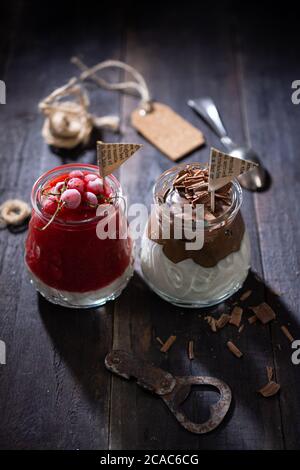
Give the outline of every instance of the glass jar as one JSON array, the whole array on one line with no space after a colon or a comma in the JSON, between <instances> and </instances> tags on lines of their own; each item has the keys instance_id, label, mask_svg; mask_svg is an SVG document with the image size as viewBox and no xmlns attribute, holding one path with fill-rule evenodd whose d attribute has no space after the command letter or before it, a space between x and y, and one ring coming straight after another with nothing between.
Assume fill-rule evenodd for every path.
<instances>
[{"instance_id":1,"label":"glass jar","mask_svg":"<svg viewBox=\"0 0 300 470\"><path fill-rule=\"evenodd\" d=\"M66 307L79 308L97 307L117 297L125 287L133 273L133 246L132 241L128 234L120 238L119 228L123 223L127 228L127 221L120 203L122 199L122 189L117 179L112 175L105 177L105 187L109 189L111 201L114 211L112 216L116 229L114 238L99 237L97 230L98 224L103 219L103 215L96 215L96 209L92 212L86 211L79 216L75 213L64 217L57 216L45 230L41 230L49 221L51 216L45 213L42 205L43 189L52 182L59 181L68 176L71 171L78 170L85 174L91 174L99 176L99 168L93 165L69 164L54 168L41 176L35 183L32 190L31 199L33 209L25 249L25 262L30 274L32 284L49 301Z\"/></svg>"},{"instance_id":2,"label":"glass jar","mask_svg":"<svg viewBox=\"0 0 300 470\"><path fill-rule=\"evenodd\" d=\"M178 201L173 186L174 179L179 172L186 168L186 163L172 168L163 173L154 186L153 193L154 205L143 235L141 250L141 267L146 281L153 290L164 299L178 306L194 308L205 307L217 304L229 297L241 287L247 276L250 265L250 244L249 239L240 210L242 199L242 192L240 184L237 180L232 181L230 206L219 216L210 220L203 220L202 214L203 246L199 249L186 249L186 238L176 239L172 230L169 237L162 236L161 224L165 216L164 209L166 202L171 211ZM196 170L205 166L196 162L190 165Z\"/></svg>"}]
</instances>

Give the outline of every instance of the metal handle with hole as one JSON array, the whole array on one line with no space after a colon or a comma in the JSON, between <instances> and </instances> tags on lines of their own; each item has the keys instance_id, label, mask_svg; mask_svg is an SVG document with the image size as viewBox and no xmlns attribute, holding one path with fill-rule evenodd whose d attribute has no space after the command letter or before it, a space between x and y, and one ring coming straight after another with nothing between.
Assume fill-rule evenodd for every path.
<instances>
[{"instance_id":1,"label":"metal handle with hole","mask_svg":"<svg viewBox=\"0 0 300 470\"><path fill-rule=\"evenodd\" d=\"M232 398L232 394L228 385L224 382L214 377L198 376L194 377L188 376L186 377L175 377L176 381L176 386L170 394L162 397L165 403L181 425L190 432L198 434L204 434L210 432L220 425L229 410ZM196 423L188 419L186 415L179 407L187 398L191 391L192 385L210 385L216 388L220 392L220 397L217 402L210 406L210 415L208 420L203 423ZM187 385L190 387L186 390ZM184 387L186 389L183 394Z\"/></svg>"}]
</instances>

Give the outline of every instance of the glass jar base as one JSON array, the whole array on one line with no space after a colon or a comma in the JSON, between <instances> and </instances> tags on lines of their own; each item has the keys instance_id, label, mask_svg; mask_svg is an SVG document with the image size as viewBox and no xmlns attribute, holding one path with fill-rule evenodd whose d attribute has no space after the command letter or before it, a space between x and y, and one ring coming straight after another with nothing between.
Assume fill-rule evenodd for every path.
<instances>
[{"instance_id":1,"label":"glass jar base","mask_svg":"<svg viewBox=\"0 0 300 470\"><path fill-rule=\"evenodd\" d=\"M193 300L189 301L185 299L179 299L169 296L158 289L148 280L146 278L144 274L144 278L149 287L159 296L164 300L178 307L196 309L210 307L218 304L224 301L229 298L234 294L242 287L247 276L243 279L234 285L231 289L227 291L223 294L216 298L209 300Z\"/></svg>"},{"instance_id":2,"label":"glass jar base","mask_svg":"<svg viewBox=\"0 0 300 470\"><path fill-rule=\"evenodd\" d=\"M106 288L101 289L98 291L93 291L85 293L77 293L62 291L49 287L41 281L29 270L30 280L31 283L35 288L45 299L54 304L69 308L78 309L83 309L96 308L102 306L108 302L116 299L127 285L134 272L134 268L132 263L126 270L121 277L112 283Z\"/></svg>"}]
</instances>

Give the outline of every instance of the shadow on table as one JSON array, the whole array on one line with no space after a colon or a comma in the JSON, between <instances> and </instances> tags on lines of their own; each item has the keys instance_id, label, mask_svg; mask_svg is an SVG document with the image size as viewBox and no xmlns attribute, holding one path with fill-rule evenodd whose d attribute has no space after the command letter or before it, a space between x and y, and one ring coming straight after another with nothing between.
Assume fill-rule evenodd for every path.
<instances>
[{"instance_id":1,"label":"shadow on table","mask_svg":"<svg viewBox=\"0 0 300 470\"><path fill-rule=\"evenodd\" d=\"M63 164L74 162L83 156L87 151L92 150L95 152L97 140L98 141L103 139L103 132L99 129L93 127L89 141L86 145L80 144L74 148L70 149L59 148L54 146L49 146L51 152L61 158ZM96 163L96 152L94 159Z\"/></svg>"},{"instance_id":2,"label":"shadow on table","mask_svg":"<svg viewBox=\"0 0 300 470\"><path fill-rule=\"evenodd\" d=\"M295 373L291 360L292 351L290 343L281 330L280 325L286 325L295 338L300 338L300 320L288 308L280 297L251 270L242 289L228 300L216 306L203 309L185 309L173 306L152 293L145 284L141 276L136 273L132 281L122 296L118 309L119 321L129 324L130 337L123 344L130 344L133 352L176 376L193 375L204 375L216 377L225 381L232 388L233 398L231 408L221 425L212 433L201 437L201 441L196 441L197 436L188 434L179 426L176 432L169 432L168 428L155 427L155 422L160 423L163 418L172 427L168 409L164 412L166 416L155 419L154 402L147 392L139 391L143 405L139 411L139 421L145 423L151 422L150 428L153 435L163 440L170 434L169 448L184 448L187 442L194 443L201 448L279 448L283 446L280 395L287 392L288 383L282 383L282 391L276 396L265 398L256 392L267 383L266 366L278 366L278 370L289 368L291 376ZM194 391L181 406L191 420L203 423L209 416L209 406L217 401L218 394L208 388L195 387ZM243 320L244 328L240 333L234 325L228 325L216 333L212 332L205 319L208 314L218 317L223 313L230 313L233 307L237 304L243 308ZM265 326L258 321L254 324L249 324L248 318L254 314L250 308L264 302L268 303L276 313L276 319ZM160 352L160 345L156 338L165 341L171 335L176 335L176 341L166 355ZM226 344L230 339L244 353L241 359L236 358L227 348ZM189 360L187 352L189 340L194 341L195 359ZM141 448L155 448L156 444L149 439L140 443ZM240 300L241 295L251 289L251 295L243 301ZM123 397L124 403L131 400L127 397ZM122 344L122 337L118 337L118 344Z\"/></svg>"},{"instance_id":3,"label":"shadow on table","mask_svg":"<svg viewBox=\"0 0 300 470\"><path fill-rule=\"evenodd\" d=\"M150 291L140 275L136 273L118 302L118 321L124 322L124 331L129 331L130 339L124 342L132 345L133 352L175 375L207 375L217 377L229 384L233 392L232 405L223 423L212 433L217 442L225 427L233 429L231 446L236 444L240 438L234 430L241 424L240 419L250 420L250 433L261 432L267 420L269 428L268 435L270 448L279 448L281 444L278 434L281 423L279 417L280 410L279 395L266 399L257 394L257 390L267 383L266 366L273 365L275 347L286 362L286 367L290 366L292 352L289 342L280 329L281 324L287 325L295 338L300 338L300 323L293 317L284 303L255 273L250 272L242 290L225 302L217 306L204 309L183 309L169 304ZM89 310L76 310L53 306L39 295L39 310L45 326L53 342L54 347L61 359L57 366L64 373L64 363L70 369L89 399L94 401L108 396L102 391L109 381L104 366L104 359L112 344L112 315L114 308L114 301L105 307ZM189 418L196 422L203 422L208 418L210 405L218 400L218 394L209 388L205 389L197 387L182 406ZM228 325L217 333L212 333L204 317L210 315L218 316L222 313L231 311L236 302L243 308L243 331L239 333L236 327ZM265 301L272 307L277 315L276 320L269 325L256 324L250 325L247 319L254 313L248 308ZM144 417L145 423L149 422L148 410L156 406L148 392L143 390L139 393L145 405L139 412ZM172 334L177 335L177 340L167 354L162 354L156 336L164 341ZM244 353L243 359L237 359L225 348L228 340L233 341ZM194 341L195 359L190 361L187 355L187 346L189 339ZM179 427L177 436L186 436L186 432L175 420L173 425ZM240 301L241 294L249 290L253 293L244 301ZM148 448L155 448L155 439L143 444ZM202 442L209 448L212 441L208 438ZM174 442L171 448L178 448L182 445ZM182 443L193 438L189 433ZM122 348L122 338L118 338L118 343ZM146 330L152 331L150 339ZM143 345L144 337L148 345ZM123 397L126 402L129 397ZM171 412L166 409L166 415Z\"/></svg>"},{"instance_id":4,"label":"shadow on table","mask_svg":"<svg viewBox=\"0 0 300 470\"><path fill-rule=\"evenodd\" d=\"M108 380L103 380L104 368L104 358L111 346L112 320L111 309L112 311L112 304L107 306L96 309L71 309L52 304L45 299L39 294L38 299L39 310L43 323L53 343L54 350L57 355L57 360L53 362L57 370L57 375L62 381L68 374L69 368L89 400L97 401L106 396L105 390Z\"/></svg>"}]
</instances>

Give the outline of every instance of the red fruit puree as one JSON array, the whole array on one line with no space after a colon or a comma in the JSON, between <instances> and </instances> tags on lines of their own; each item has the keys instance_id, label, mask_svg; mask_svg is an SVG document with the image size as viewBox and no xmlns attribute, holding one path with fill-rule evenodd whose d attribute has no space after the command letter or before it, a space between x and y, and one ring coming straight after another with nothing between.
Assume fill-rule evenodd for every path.
<instances>
[{"instance_id":1,"label":"red fruit puree","mask_svg":"<svg viewBox=\"0 0 300 470\"><path fill-rule=\"evenodd\" d=\"M114 176L107 177L104 186L102 179L91 185L89 175L96 175L99 179L98 168L92 165L79 166L74 175L74 165L64 165L53 170L42 176L34 185L32 196L33 211L26 243L26 262L32 273L49 286L59 290L74 292L86 292L99 289L108 285L120 277L131 263L132 243L130 239L118 239L118 231L115 239L106 239L102 240L97 237L96 228L100 218L96 216L97 205L90 203L96 201L95 197L87 194L91 192L96 195L98 204L112 204L116 209L115 216L117 230L120 218L124 216L117 207L115 195L120 191L120 185ZM58 211L53 221L43 230L52 217L59 205ZM72 181L68 186L68 182L74 177L82 180L82 185L77 179ZM72 167L73 171L67 172L67 166Z\"/></svg>"}]
</instances>

